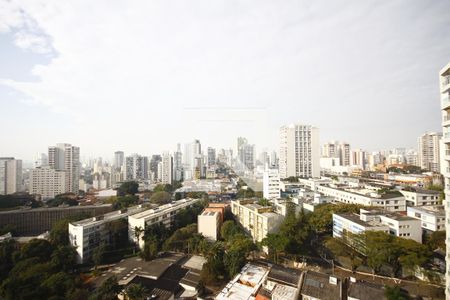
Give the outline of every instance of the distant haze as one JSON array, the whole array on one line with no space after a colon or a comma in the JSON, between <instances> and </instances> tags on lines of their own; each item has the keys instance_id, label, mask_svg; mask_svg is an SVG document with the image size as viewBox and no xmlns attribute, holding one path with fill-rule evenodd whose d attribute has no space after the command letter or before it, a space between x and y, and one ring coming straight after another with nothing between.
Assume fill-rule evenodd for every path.
<instances>
[{"instance_id":1,"label":"distant haze","mask_svg":"<svg viewBox=\"0 0 450 300\"><path fill-rule=\"evenodd\" d=\"M321 143L334 139L349 142L352 147L373 150L397 147L416 147L417 137L427 131L440 131L440 114L438 72L450 59L450 1L229 1L55 1L10 1L0 0L0 156L13 156L30 161L35 152L46 152L49 145L65 142L80 146L82 156L97 156L112 157L114 151L136 152L145 155L176 149L176 144L199 139L204 146L235 148L237 136L245 136L260 152L263 148L278 150L278 133L280 125L292 123L312 124L320 128Z\"/></svg>"}]
</instances>

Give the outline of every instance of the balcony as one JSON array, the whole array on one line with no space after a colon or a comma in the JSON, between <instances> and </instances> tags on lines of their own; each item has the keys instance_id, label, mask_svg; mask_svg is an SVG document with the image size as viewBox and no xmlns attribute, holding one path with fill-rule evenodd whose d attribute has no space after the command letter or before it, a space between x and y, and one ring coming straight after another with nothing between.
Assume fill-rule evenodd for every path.
<instances>
[{"instance_id":1,"label":"balcony","mask_svg":"<svg viewBox=\"0 0 450 300\"><path fill-rule=\"evenodd\" d=\"M443 77L443 79L441 83L441 92L445 92L449 90L450 88L450 75L448 76Z\"/></svg>"},{"instance_id":2,"label":"balcony","mask_svg":"<svg viewBox=\"0 0 450 300\"><path fill-rule=\"evenodd\" d=\"M448 96L444 96L446 97L442 97L441 100L441 108L444 110L450 108L450 100Z\"/></svg>"}]
</instances>

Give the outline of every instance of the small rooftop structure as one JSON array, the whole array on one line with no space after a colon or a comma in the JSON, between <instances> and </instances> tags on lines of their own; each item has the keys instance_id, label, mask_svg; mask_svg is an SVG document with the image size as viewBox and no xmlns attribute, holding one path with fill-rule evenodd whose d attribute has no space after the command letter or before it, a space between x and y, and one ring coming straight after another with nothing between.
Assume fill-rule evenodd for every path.
<instances>
[{"instance_id":1,"label":"small rooftop structure","mask_svg":"<svg viewBox=\"0 0 450 300\"><path fill-rule=\"evenodd\" d=\"M301 289L301 294L303 297L307 297L324 300L333 300L342 299L342 281L337 277L325 274L308 271L304 273L304 278Z\"/></svg>"}]
</instances>

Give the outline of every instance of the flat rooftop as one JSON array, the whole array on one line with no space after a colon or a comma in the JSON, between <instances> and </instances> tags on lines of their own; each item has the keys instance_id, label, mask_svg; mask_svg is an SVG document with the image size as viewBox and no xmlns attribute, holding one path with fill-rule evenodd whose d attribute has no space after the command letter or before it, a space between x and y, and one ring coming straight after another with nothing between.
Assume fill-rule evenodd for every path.
<instances>
[{"instance_id":1,"label":"flat rooftop","mask_svg":"<svg viewBox=\"0 0 450 300\"><path fill-rule=\"evenodd\" d=\"M18 209L14 210L0 211L0 215L3 214L19 213L30 212L39 212L50 211L71 210L87 209L98 208L103 208L112 207L112 204L100 204L98 205L81 205L58 207L48 207L32 208L28 208Z\"/></svg>"},{"instance_id":2,"label":"flat rooftop","mask_svg":"<svg viewBox=\"0 0 450 300\"><path fill-rule=\"evenodd\" d=\"M377 227L384 226L381 222L373 221L374 220L369 221L365 221L360 219L360 215L356 214L348 213L334 213L334 215L336 215L348 220L349 220L354 223L358 224L365 227Z\"/></svg>"},{"instance_id":3,"label":"flat rooftop","mask_svg":"<svg viewBox=\"0 0 450 300\"><path fill-rule=\"evenodd\" d=\"M308 296L323 300L331 300L340 299L340 289L341 281L338 277L332 276L337 279L337 284L330 283L330 275L308 271L305 274L303 283L301 289L301 295Z\"/></svg>"},{"instance_id":4,"label":"flat rooftop","mask_svg":"<svg viewBox=\"0 0 450 300\"><path fill-rule=\"evenodd\" d=\"M445 207L442 205L437 205L433 206L415 206L407 207L407 210L418 211L422 213L424 213L436 216L443 217L445 216Z\"/></svg>"},{"instance_id":5,"label":"flat rooftop","mask_svg":"<svg viewBox=\"0 0 450 300\"><path fill-rule=\"evenodd\" d=\"M144 211L150 208L141 205L137 205L139 206L130 207L126 209L113 211L113 212L106 213L106 214L94 217L85 219L75 222L71 223L72 225L77 226L84 226L88 225L102 222L106 222L115 220L134 214Z\"/></svg>"},{"instance_id":6,"label":"flat rooftop","mask_svg":"<svg viewBox=\"0 0 450 300\"><path fill-rule=\"evenodd\" d=\"M151 216L156 213L161 213L165 211L170 209L175 208L184 204L193 203L199 201L199 199L194 199L186 198L188 199L183 199L171 202L172 203L165 204L160 206L156 208L150 209L130 216L135 219L139 219L144 218Z\"/></svg>"}]
</instances>

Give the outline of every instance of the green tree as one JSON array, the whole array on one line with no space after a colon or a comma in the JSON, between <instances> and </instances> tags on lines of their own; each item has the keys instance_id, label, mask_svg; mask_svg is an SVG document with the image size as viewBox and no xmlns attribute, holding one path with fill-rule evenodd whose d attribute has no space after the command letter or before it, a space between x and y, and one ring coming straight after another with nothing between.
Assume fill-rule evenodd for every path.
<instances>
[{"instance_id":1,"label":"green tree","mask_svg":"<svg viewBox=\"0 0 450 300\"><path fill-rule=\"evenodd\" d=\"M140 245L140 241L142 236L144 232L144 229L141 227L135 226L134 231L134 236L136 240L136 245L135 249L138 249Z\"/></svg>"},{"instance_id":2,"label":"green tree","mask_svg":"<svg viewBox=\"0 0 450 300\"><path fill-rule=\"evenodd\" d=\"M18 253L19 246L17 242L15 240L11 239L0 243L0 282L2 282L7 276L10 271L14 266L14 261L13 259L14 253Z\"/></svg>"},{"instance_id":3,"label":"green tree","mask_svg":"<svg viewBox=\"0 0 450 300\"><path fill-rule=\"evenodd\" d=\"M139 185L137 182L133 181L125 181L127 182L123 182L118 189L118 195L120 196L131 195L135 195L138 191Z\"/></svg>"},{"instance_id":4,"label":"green tree","mask_svg":"<svg viewBox=\"0 0 450 300\"><path fill-rule=\"evenodd\" d=\"M93 296L94 299L104 300L108 300L117 299L117 294L121 291L121 287L119 285L116 277L112 276L105 280L102 285L98 288Z\"/></svg>"},{"instance_id":5,"label":"green tree","mask_svg":"<svg viewBox=\"0 0 450 300\"><path fill-rule=\"evenodd\" d=\"M107 247L106 245L102 243L93 250L92 256L92 260L94 263L96 267L104 263L106 257Z\"/></svg>"},{"instance_id":6,"label":"green tree","mask_svg":"<svg viewBox=\"0 0 450 300\"><path fill-rule=\"evenodd\" d=\"M68 274L64 272L59 272L54 274L53 274L46 279L41 285L46 291L46 294L52 296L52 299L66 299L66 295L75 288L74 278Z\"/></svg>"},{"instance_id":7,"label":"green tree","mask_svg":"<svg viewBox=\"0 0 450 300\"><path fill-rule=\"evenodd\" d=\"M51 263L57 270L61 270L67 272L71 270L74 267L76 259L76 251L74 247L66 245L67 246L61 245L55 249L51 255Z\"/></svg>"},{"instance_id":8,"label":"green tree","mask_svg":"<svg viewBox=\"0 0 450 300\"><path fill-rule=\"evenodd\" d=\"M404 295L403 295L399 286L393 286L393 287L385 285L385 295L387 299L388 300L407 300L410 298Z\"/></svg>"},{"instance_id":9,"label":"green tree","mask_svg":"<svg viewBox=\"0 0 450 300\"><path fill-rule=\"evenodd\" d=\"M157 239L155 238L151 238L153 239L146 240L144 246L144 248L141 254L141 257L145 259L146 261L151 260L157 257L159 250L159 243Z\"/></svg>"},{"instance_id":10,"label":"green tree","mask_svg":"<svg viewBox=\"0 0 450 300\"><path fill-rule=\"evenodd\" d=\"M288 238L285 236L280 234L276 234L270 233L272 234L267 234L267 236L262 240L261 244L264 246L268 247L270 259L276 263L280 262L279 261L279 256L285 249L289 242Z\"/></svg>"},{"instance_id":11,"label":"green tree","mask_svg":"<svg viewBox=\"0 0 450 300\"><path fill-rule=\"evenodd\" d=\"M233 220L228 220L223 223L220 230L221 232L221 236L224 240L228 240L236 234L242 232L242 231L238 225L237 226Z\"/></svg>"},{"instance_id":12,"label":"green tree","mask_svg":"<svg viewBox=\"0 0 450 300\"><path fill-rule=\"evenodd\" d=\"M443 250L447 249L446 248L446 242L445 244L446 235L446 231L436 231L431 234L431 235L425 242L428 246L431 251L435 250L439 248Z\"/></svg>"},{"instance_id":13,"label":"green tree","mask_svg":"<svg viewBox=\"0 0 450 300\"><path fill-rule=\"evenodd\" d=\"M131 284L126 288L125 293L129 300L138 300L143 299L149 294L147 289L140 284Z\"/></svg>"},{"instance_id":14,"label":"green tree","mask_svg":"<svg viewBox=\"0 0 450 300\"><path fill-rule=\"evenodd\" d=\"M53 225L51 230L50 231L50 240L53 245L68 245L69 243L69 238L68 227L69 221L68 219L64 219L58 221Z\"/></svg>"},{"instance_id":15,"label":"green tree","mask_svg":"<svg viewBox=\"0 0 450 300\"><path fill-rule=\"evenodd\" d=\"M317 232L324 232L331 233L332 229L332 213L358 213L363 206L352 204L334 204L328 203L330 204L322 204L317 206L314 211L311 215L309 219L309 223L313 229Z\"/></svg>"},{"instance_id":16,"label":"green tree","mask_svg":"<svg viewBox=\"0 0 450 300\"><path fill-rule=\"evenodd\" d=\"M49 260L53 251L53 246L47 240L37 239L32 239L21 248L21 259L25 259L35 257L44 262Z\"/></svg>"},{"instance_id":17,"label":"green tree","mask_svg":"<svg viewBox=\"0 0 450 300\"><path fill-rule=\"evenodd\" d=\"M161 192L156 192L151 196L150 201L152 203L160 205L170 203L171 201L171 194L167 192L163 191L159 191Z\"/></svg>"}]
</instances>

